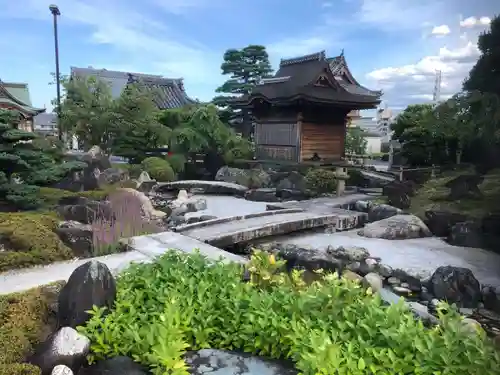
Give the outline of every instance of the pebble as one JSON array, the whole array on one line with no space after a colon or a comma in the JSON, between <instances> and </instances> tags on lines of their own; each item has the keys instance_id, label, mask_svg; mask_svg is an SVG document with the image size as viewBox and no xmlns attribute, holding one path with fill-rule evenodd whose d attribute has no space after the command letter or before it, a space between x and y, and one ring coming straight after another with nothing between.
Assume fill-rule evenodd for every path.
<instances>
[{"instance_id":1,"label":"pebble","mask_svg":"<svg viewBox=\"0 0 500 375\"><path fill-rule=\"evenodd\" d=\"M410 294L411 292L411 290L407 288L400 286L393 286L393 289L396 293L401 294Z\"/></svg>"},{"instance_id":2,"label":"pebble","mask_svg":"<svg viewBox=\"0 0 500 375\"><path fill-rule=\"evenodd\" d=\"M400 284L400 280L398 278L394 277L389 277L387 280L388 283L392 285Z\"/></svg>"},{"instance_id":3,"label":"pebble","mask_svg":"<svg viewBox=\"0 0 500 375\"><path fill-rule=\"evenodd\" d=\"M401 287L405 288L410 289L410 284L406 282L402 282L404 283L401 283Z\"/></svg>"}]
</instances>

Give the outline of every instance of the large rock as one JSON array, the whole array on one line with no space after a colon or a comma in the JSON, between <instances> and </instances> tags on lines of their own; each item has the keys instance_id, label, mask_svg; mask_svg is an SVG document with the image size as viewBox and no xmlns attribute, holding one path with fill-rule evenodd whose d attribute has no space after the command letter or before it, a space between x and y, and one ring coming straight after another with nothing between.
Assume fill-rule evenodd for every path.
<instances>
[{"instance_id":1,"label":"large rock","mask_svg":"<svg viewBox=\"0 0 500 375\"><path fill-rule=\"evenodd\" d=\"M39 367L42 371L42 375L50 375L54 367L58 365L64 365L76 372L84 362L90 348L90 339L79 333L75 329L68 327L62 327L43 342L36 347L34 353L26 359L28 362Z\"/></svg>"},{"instance_id":2,"label":"large rock","mask_svg":"<svg viewBox=\"0 0 500 375\"><path fill-rule=\"evenodd\" d=\"M60 216L66 221L77 221L86 224L90 224L100 219L109 220L113 219L114 215L113 214L112 208L109 202L103 202L95 201L83 198L77 198L79 203L73 204L68 204L57 207L57 210Z\"/></svg>"},{"instance_id":3,"label":"large rock","mask_svg":"<svg viewBox=\"0 0 500 375\"><path fill-rule=\"evenodd\" d=\"M152 203L148 196L144 193L135 189L131 188L119 188L114 195L119 194L129 195L130 199L134 199L138 201L140 205L141 211L143 217L149 220L153 220L161 218L167 215L165 212L157 210L154 208Z\"/></svg>"},{"instance_id":4,"label":"large rock","mask_svg":"<svg viewBox=\"0 0 500 375\"><path fill-rule=\"evenodd\" d=\"M441 266L433 274L429 282L429 288L436 298L446 300L451 303L455 303L460 307L472 308L477 307L482 297L479 281L474 276L471 270L466 268L450 266Z\"/></svg>"},{"instance_id":5,"label":"large rock","mask_svg":"<svg viewBox=\"0 0 500 375\"><path fill-rule=\"evenodd\" d=\"M332 255L336 258L349 260L350 261L363 261L370 256L368 250L362 247L354 246L342 246L335 248L330 246L327 248L327 252Z\"/></svg>"},{"instance_id":6,"label":"large rock","mask_svg":"<svg viewBox=\"0 0 500 375\"><path fill-rule=\"evenodd\" d=\"M106 265L98 261L92 260L76 268L61 291L58 301L58 323L60 327L68 326L74 328L87 322L89 315L86 311L91 310L94 306L111 308L115 302L116 296L116 283L110 271Z\"/></svg>"},{"instance_id":7,"label":"large rock","mask_svg":"<svg viewBox=\"0 0 500 375\"><path fill-rule=\"evenodd\" d=\"M100 188L110 185L129 180L130 179L129 172L125 170L118 168L109 168L102 171L98 176L98 183Z\"/></svg>"},{"instance_id":8,"label":"large rock","mask_svg":"<svg viewBox=\"0 0 500 375\"><path fill-rule=\"evenodd\" d=\"M422 220L413 215L397 215L389 218L368 224L365 227L358 231L358 235L370 238L379 238L392 240L401 239L407 239L433 236Z\"/></svg>"},{"instance_id":9,"label":"large rock","mask_svg":"<svg viewBox=\"0 0 500 375\"><path fill-rule=\"evenodd\" d=\"M270 181L270 177L268 173L261 169L247 169L233 168L225 166L218 170L214 180L226 182L233 183L245 186L252 189L265 187L269 186Z\"/></svg>"},{"instance_id":10,"label":"large rock","mask_svg":"<svg viewBox=\"0 0 500 375\"><path fill-rule=\"evenodd\" d=\"M72 251L75 256L84 258L93 256L93 229L91 224L85 224L75 221L62 221L58 226L56 232L60 238Z\"/></svg>"},{"instance_id":11,"label":"large rock","mask_svg":"<svg viewBox=\"0 0 500 375\"><path fill-rule=\"evenodd\" d=\"M118 356L109 359L103 360L98 361L94 364L85 368L82 368L78 373L78 375L148 375L150 374L145 367L133 361L130 357Z\"/></svg>"},{"instance_id":12,"label":"large rock","mask_svg":"<svg viewBox=\"0 0 500 375\"><path fill-rule=\"evenodd\" d=\"M445 237L450 235L451 229L456 223L467 221L467 216L463 214L446 211L434 210L428 210L424 212L426 218L425 222L428 227L433 234L438 237Z\"/></svg>"},{"instance_id":13,"label":"large rock","mask_svg":"<svg viewBox=\"0 0 500 375\"><path fill-rule=\"evenodd\" d=\"M368 221L372 222L381 220L386 219L393 216L403 214L403 211L401 209L385 204L367 204L368 216Z\"/></svg>"},{"instance_id":14,"label":"large rock","mask_svg":"<svg viewBox=\"0 0 500 375\"><path fill-rule=\"evenodd\" d=\"M68 367L64 365L56 365L58 366L54 367L50 375L74 375L74 372Z\"/></svg>"},{"instance_id":15,"label":"large rock","mask_svg":"<svg viewBox=\"0 0 500 375\"><path fill-rule=\"evenodd\" d=\"M137 180L137 190L142 191L140 192L148 193L152 191L157 182L156 180L152 179L146 171L142 171Z\"/></svg>"},{"instance_id":16,"label":"large rock","mask_svg":"<svg viewBox=\"0 0 500 375\"><path fill-rule=\"evenodd\" d=\"M481 224L475 220L468 220L466 221L457 223L452 226L447 238L447 242L452 245L457 246L470 247L481 248L483 245L483 236Z\"/></svg>"},{"instance_id":17,"label":"large rock","mask_svg":"<svg viewBox=\"0 0 500 375\"><path fill-rule=\"evenodd\" d=\"M202 350L186 353L185 360L189 367L190 374L195 375L207 375L211 374L232 375L297 375L298 371L294 369L291 363L280 361L272 360L244 353L240 353L228 351L211 349L202 349Z\"/></svg>"},{"instance_id":18,"label":"large rock","mask_svg":"<svg viewBox=\"0 0 500 375\"><path fill-rule=\"evenodd\" d=\"M392 181L383 187L383 195L387 197L389 204L398 208L403 209L407 209L410 207L411 203L410 197L414 194L413 186L409 185L411 184L407 182Z\"/></svg>"},{"instance_id":19,"label":"large rock","mask_svg":"<svg viewBox=\"0 0 500 375\"><path fill-rule=\"evenodd\" d=\"M256 189L250 190L245 193L245 199L250 201L261 202L276 202L280 200L277 196L277 190L274 188L260 188Z\"/></svg>"}]
</instances>

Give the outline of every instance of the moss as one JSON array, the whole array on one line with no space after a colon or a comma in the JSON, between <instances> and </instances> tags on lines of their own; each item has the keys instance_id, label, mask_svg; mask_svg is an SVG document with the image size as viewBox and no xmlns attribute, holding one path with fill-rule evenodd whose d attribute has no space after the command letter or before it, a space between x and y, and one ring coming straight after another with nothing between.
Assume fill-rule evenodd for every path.
<instances>
[{"instance_id":1,"label":"moss","mask_svg":"<svg viewBox=\"0 0 500 375\"><path fill-rule=\"evenodd\" d=\"M52 188L44 187L40 188L39 195L40 200L42 201L45 208L50 208L55 207L62 198L75 197L83 197L94 200L103 200L107 198L109 194L119 188L119 184L115 185L109 185L102 188L98 190L94 190L79 192L74 192L61 189Z\"/></svg>"},{"instance_id":2,"label":"moss","mask_svg":"<svg viewBox=\"0 0 500 375\"><path fill-rule=\"evenodd\" d=\"M64 283L59 282L32 289L25 292L0 296L0 375L39 375L40 371L38 367L27 364L20 363L31 353L35 345L44 340L52 330L49 309L50 304L56 302L58 294Z\"/></svg>"},{"instance_id":3,"label":"moss","mask_svg":"<svg viewBox=\"0 0 500 375\"><path fill-rule=\"evenodd\" d=\"M461 175L473 173L472 171L453 171L445 173L437 178L428 181L419 189L411 200L411 205L410 212L422 218L427 210L442 210L465 214L472 218L479 218L490 212L500 211L500 169L496 169L491 171L484 176L484 181L479 187L483 195L481 198L472 198L454 201L447 200L450 189L445 187L446 183Z\"/></svg>"},{"instance_id":4,"label":"moss","mask_svg":"<svg viewBox=\"0 0 500 375\"><path fill-rule=\"evenodd\" d=\"M57 225L58 220L54 216L35 213L0 213L0 238L6 250L0 253L0 272L12 269L38 265L48 264L57 261L71 259L73 255L68 247L65 246L54 231Z\"/></svg>"}]
</instances>

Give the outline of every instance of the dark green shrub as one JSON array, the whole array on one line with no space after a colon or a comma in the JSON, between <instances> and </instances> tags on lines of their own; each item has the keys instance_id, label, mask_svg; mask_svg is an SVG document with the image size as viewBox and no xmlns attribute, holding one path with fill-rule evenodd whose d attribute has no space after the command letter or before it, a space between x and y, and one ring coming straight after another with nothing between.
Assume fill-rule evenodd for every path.
<instances>
[{"instance_id":1,"label":"dark green shrub","mask_svg":"<svg viewBox=\"0 0 500 375\"><path fill-rule=\"evenodd\" d=\"M176 176L174 171L170 165L166 160L159 157L150 157L143 160L142 165L145 171L149 174L151 178L156 180L159 182L165 182L174 181Z\"/></svg>"},{"instance_id":2,"label":"dark green shrub","mask_svg":"<svg viewBox=\"0 0 500 375\"><path fill-rule=\"evenodd\" d=\"M363 288L359 283L330 274L318 273L319 280L306 285L300 272L282 273L282 262L259 252L254 255L248 268L251 275L249 283L242 282L242 265L219 262L209 262L198 254L185 254L172 251L159 258L155 263L130 266L118 279L118 292L114 309L103 319L104 309L94 308L90 322L78 329L92 340L90 360L127 355L152 368L152 374L188 375L182 358L184 351L205 348L236 350L292 361L303 375L318 375L413 374L428 375L440 373L452 375L498 374L500 356L483 332L472 332L464 326L458 314L452 312L440 316L442 325L429 330L409 311L404 303L385 305L378 295L373 296L372 290Z\"/></svg>"},{"instance_id":3,"label":"dark green shrub","mask_svg":"<svg viewBox=\"0 0 500 375\"><path fill-rule=\"evenodd\" d=\"M335 172L327 169L321 168L312 168L306 173L305 179L306 185L308 189L317 194L323 194L334 193L336 192L337 182Z\"/></svg>"}]
</instances>

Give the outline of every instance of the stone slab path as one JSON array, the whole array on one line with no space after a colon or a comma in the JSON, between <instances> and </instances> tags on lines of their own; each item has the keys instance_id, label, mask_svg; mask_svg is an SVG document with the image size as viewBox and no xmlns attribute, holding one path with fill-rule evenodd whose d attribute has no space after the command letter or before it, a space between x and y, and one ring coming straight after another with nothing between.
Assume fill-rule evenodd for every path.
<instances>
[{"instance_id":1,"label":"stone slab path","mask_svg":"<svg viewBox=\"0 0 500 375\"><path fill-rule=\"evenodd\" d=\"M145 263L150 262L170 249L176 249L191 254L195 249L199 249L200 253L211 259L216 260L222 257L228 261L245 262L245 258L235 255L188 237L172 232L164 232L159 234L134 237L128 240L132 250L124 253L91 258L107 265L115 275L126 268L132 263ZM23 291L50 283L68 279L72 272L79 266L92 259L80 259L75 261L60 262L44 266L15 270L0 274L0 295Z\"/></svg>"},{"instance_id":2,"label":"stone slab path","mask_svg":"<svg viewBox=\"0 0 500 375\"><path fill-rule=\"evenodd\" d=\"M365 194L351 194L339 197L323 197L300 201L294 201L275 203L267 203L267 209L301 209L317 213L324 214L331 213L336 211L339 212L339 209L353 204L357 201L364 200L372 200L378 198L377 196Z\"/></svg>"}]
</instances>

